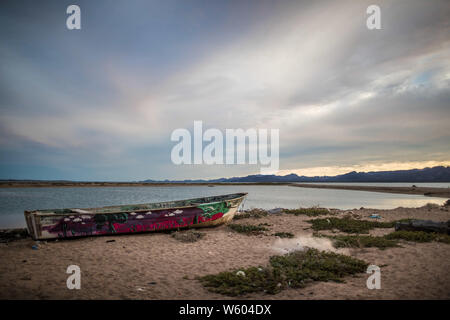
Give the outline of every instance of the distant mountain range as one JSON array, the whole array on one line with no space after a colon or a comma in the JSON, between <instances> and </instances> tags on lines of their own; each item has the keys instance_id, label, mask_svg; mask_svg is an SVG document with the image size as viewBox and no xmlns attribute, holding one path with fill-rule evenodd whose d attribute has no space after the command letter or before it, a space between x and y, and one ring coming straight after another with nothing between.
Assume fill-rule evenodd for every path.
<instances>
[{"instance_id":1,"label":"distant mountain range","mask_svg":"<svg viewBox=\"0 0 450 320\"><path fill-rule=\"evenodd\" d=\"M404 170L369 172L359 172L353 171L345 174L334 176L317 176L313 177L301 176L293 173L285 176L271 175L250 175L243 177L224 178L207 180L146 180L139 182L152 183L213 183L251 183L278 182L282 183L291 182L450 182L450 167L437 166L431 168Z\"/></svg>"}]
</instances>

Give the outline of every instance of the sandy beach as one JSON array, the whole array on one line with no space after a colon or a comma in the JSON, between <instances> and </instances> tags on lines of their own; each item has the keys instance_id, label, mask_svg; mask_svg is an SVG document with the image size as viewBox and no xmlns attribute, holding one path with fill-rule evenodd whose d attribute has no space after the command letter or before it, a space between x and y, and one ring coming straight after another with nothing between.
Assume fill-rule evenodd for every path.
<instances>
[{"instance_id":1,"label":"sandy beach","mask_svg":"<svg viewBox=\"0 0 450 320\"><path fill-rule=\"evenodd\" d=\"M258 219L252 218L234 220L239 224L268 224L269 231L262 235L251 236L238 233L225 226L201 229L205 236L195 243L182 243L167 233L157 233L83 238L72 240L40 242L38 250L31 249L37 243L29 238L0 244L0 299L227 299L231 297L207 291L195 277L251 266L266 265L270 256L283 254L286 250L305 246L342 253L381 267L381 290L370 290L366 288L367 273L345 278L345 283L327 282L314 282L301 289L288 289L274 295L262 293L242 295L238 299L450 299L450 244L437 242L421 243L401 241L401 247L382 249L375 248L349 248L335 249L329 239L312 236L311 224L307 222L312 217L282 213L269 215ZM390 221L409 218L445 221L450 219L449 208L434 205L417 208L399 208L391 210L381 210L363 209L348 211L331 210L335 217L351 216L358 219L367 219L373 213L383 217L378 221ZM66 270L69 265L78 265L81 269L81 290L69 290L66 286L67 277ZM273 234L277 232L290 232L296 236L292 239L281 239ZM370 230L371 235L380 235L392 232L393 228Z\"/></svg>"}]
</instances>

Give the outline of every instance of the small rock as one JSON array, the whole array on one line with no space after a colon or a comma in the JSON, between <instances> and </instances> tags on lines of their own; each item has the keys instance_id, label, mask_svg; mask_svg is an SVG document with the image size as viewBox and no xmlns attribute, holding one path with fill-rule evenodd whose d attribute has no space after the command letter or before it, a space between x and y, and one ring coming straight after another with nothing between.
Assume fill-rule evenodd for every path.
<instances>
[{"instance_id":1,"label":"small rock","mask_svg":"<svg viewBox=\"0 0 450 320\"><path fill-rule=\"evenodd\" d=\"M117 240L107 240L106 243L115 242Z\"/></svg>"},{"instance_id":2,"label":"small rock","mask_svg":"<svg viewBox=\"0 0 450 320\"><path fill-rule=\"evenodd\" d=\"M284 209L282 208L273 208L275 209L268 210L267 213L272 214L277 214L282 213Z\"/></svg>"},{"instance_id":3,"label":"small rock","mask_svg":"<svg viewBox=\"0 0 450 320\"><path fill-rule=\"evenodd\" d=\"M235 274L238 276L242 276L245 277L245 272L241 271L239 271Z\"/></svg>"}]
</instances>

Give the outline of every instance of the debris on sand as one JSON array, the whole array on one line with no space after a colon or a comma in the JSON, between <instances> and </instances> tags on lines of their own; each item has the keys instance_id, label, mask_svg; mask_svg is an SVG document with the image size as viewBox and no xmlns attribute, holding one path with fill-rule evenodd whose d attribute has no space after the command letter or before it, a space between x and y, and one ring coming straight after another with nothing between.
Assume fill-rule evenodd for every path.
<instances>
[{"instance_id":1,"label":"debris on sand","mask_svg":"<svg viewBox=\"0 0 450 320\"><path fill-rule=\"evenodd\" d=\"M191 230L187 230L189 231L177 231L173 233L172 232L172 237L177 240L182 242L189 243L195 242L199 240L205 236L205 234L203 233Z\"/></svg>"}]
</instances>

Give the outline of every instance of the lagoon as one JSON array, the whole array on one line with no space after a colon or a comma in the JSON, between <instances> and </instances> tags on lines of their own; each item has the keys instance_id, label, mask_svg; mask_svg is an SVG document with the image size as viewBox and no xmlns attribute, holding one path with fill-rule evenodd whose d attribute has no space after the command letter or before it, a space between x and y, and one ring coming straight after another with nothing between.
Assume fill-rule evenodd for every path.
<instances>
[{"instance_id":1,"label":"lagoon","mask_svg":"<svg viewBox=\"0 0 450 320\"><path fill-rule=\"evenodd\" d=\"M204 185L198 186L183 186L127 187L75 187L11 188L0 189L0 229L6 228L25 227L23 212L27 210L62 208L81 208L113 205L147 203L199 197L239 192L248 192L248 196L243 205L243 209L256 208L272 209L277 207L290 208L317 206L342 209L352 209L361 207L379 209L390 209L398 207L419 207L428 203L443 204L446 199L413 195L344 190L299 188L282 185L237 185L208 187ZM366 182L360 185L368 185Z\"/></svg>"}]
</instances>

